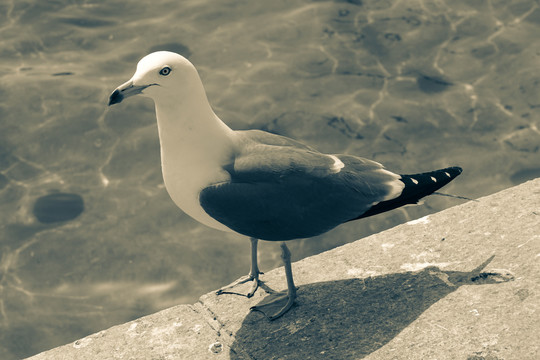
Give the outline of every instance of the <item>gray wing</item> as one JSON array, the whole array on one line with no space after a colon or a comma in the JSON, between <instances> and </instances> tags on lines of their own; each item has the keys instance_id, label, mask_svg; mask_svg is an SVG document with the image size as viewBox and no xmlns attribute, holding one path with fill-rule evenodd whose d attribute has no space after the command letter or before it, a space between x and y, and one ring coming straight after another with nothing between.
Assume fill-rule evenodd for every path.
<instances>
[{"instance_id":1,"label":"gray wing","mask_svg":"<svg viewBox=\"0 0 540 360\"><path fill-rule=\"evenodd\" d=\"M381 165L375 162L351 156L322 154L306 146L300 147L293 141L289 144L274 145L258 141L245 147L244 151L235 158L234 162L225 168L231 175L230 181L209 186L200 192L200 204L208 214L230 228L244 235L266 240L285 240L310 237L323 233L347 221L360 216L377 203L397 195L393 184L400 177L383 169ZM336 167L336 158L345 166L340 168Z\"/></svg>"}]
</instances>

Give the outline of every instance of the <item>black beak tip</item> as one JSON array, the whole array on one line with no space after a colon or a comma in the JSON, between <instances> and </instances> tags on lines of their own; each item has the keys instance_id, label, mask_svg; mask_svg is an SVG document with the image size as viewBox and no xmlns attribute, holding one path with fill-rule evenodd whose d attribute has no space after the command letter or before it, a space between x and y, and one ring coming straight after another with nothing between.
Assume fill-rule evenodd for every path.
<instances>
[{"instance_id":1,"label":"black beak tip","mask_svg":"<svg viewBox=\"0 0 540 360\"><path fill-rule=\"evenodd\" d=\"M109 106L119 103L123 100L123 96L119 90L117 89L110 95L108 105Z\"/></svg>"}]
</instances>

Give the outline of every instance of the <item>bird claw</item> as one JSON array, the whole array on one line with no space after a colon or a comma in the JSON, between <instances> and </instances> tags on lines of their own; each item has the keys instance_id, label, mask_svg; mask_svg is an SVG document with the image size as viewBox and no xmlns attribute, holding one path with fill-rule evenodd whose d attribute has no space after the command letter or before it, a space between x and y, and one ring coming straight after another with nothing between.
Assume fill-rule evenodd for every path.
<instances>
[{"instance_id":1,"label":"bird claw","mask_svg":"<svg viewBox=\"0 0 540 360\"><path fill-rule=\"evenodd\" d=\"M251 311L257 311L262 313L271 321L276 319L280 317L284 314L295 304L296 294L290 294L284 291L269 296L262 301L257 305L250 308Z\"/></svg>"},{"instance_id":2,"label":"bird claw","mask_svg":"<svg viewBox=\"0 0 540 360\"><path fill-rule=\"evenodd\" d=\"M263 274L262 272L258 272L257 275L250 274L242 277L230 284L216 291L216 295L228 294L232 294L236 295L245 296L248 298L252 298L259 287L260 283L258 274ZM253 282L249 292L245 294L237 292L230 290L240 285L251 281Z\"/></svg>"}]
</instances>

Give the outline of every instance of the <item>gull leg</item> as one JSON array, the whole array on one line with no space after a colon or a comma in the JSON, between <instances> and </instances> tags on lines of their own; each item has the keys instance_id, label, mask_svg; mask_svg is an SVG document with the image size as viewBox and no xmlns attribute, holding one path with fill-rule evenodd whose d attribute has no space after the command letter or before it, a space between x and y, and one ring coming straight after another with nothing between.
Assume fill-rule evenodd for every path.
<instances>
[{"instance_id":1,"label":"gull leg","mask_svg":"<svg viewBox=\"0 0 540 360\"><path fill-rule=\"evenodd\" d=\"M245 296L249 298L253 296L259 286L259 274L264 274L258 269L257 250L258 239L254 238L250 238L251 244L251 269L249 274L220 289L216 293L217 295L226 294L232 294L241 295ZM250 290L247 294L243 294L232 291L229 291L233 288L241 284L248 283L246 282L253 281L252 286Z\"/></svg>"},{"instance_id":2,"label":"gull leg","mask_svg":"<svg viewBox=\"0 0 540 360\"><path fill-rule=\"evenodd\" d=\"M282 292L269 296L256 306L252 307L251 310L261 312L268 317L269 320L274 320L280 317L290 309L294 303L297 296L296 293L296 288L293 279L290 252L285 243L281 243L282 254L281 256L284 263L285 271L287 282L287 292Z\"/></svg>"}]
</instances>

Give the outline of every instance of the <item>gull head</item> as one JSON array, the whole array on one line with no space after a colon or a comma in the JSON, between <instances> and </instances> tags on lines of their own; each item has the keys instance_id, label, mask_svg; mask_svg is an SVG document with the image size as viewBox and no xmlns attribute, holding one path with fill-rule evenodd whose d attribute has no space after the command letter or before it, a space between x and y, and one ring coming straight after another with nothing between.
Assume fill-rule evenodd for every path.
<instances>
[{"instance_id":1,"label":"gull head","mask_svg":"<svg viewBox=\"0 0 540 360\"><path fill-rule=\"evenodd\" d=\"M180 55L172 52L164 51L159 51L150 54L141 59L137 65L135 73L130 80L116 88L110 96L108 106L122 102L125 98L139 94L152 98L155 102L158 98L161 100L174 100L182 97L183 93L189 92L191 87L200 84L200 79L195 68L187 59Z\"/></svg>"}]
</instances>

